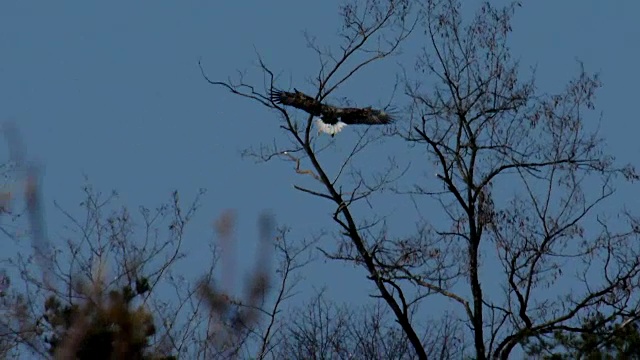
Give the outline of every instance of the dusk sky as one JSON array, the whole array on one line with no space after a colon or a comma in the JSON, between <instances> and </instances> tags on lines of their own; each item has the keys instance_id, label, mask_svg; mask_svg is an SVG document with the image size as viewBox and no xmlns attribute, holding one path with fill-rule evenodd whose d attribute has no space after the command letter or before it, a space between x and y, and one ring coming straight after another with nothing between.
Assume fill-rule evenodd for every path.
<instances>
[{"instance_id":1,"label":"dusk sky","mask_svg":"<svg viewBox=\"0 0 640 360\"><path fill-rule=\"evenodd\" d=\"M80 1L1 1L0 5L0 120L17 124L27 146L29 158L45 165L43 188L50 239L59 242L66 221L53 202L80 217L84 175L98 191L118 190L118 203L134 210L141 205L153 207L168 200L172 190L177 189L186 203L202 188L207 189L202 205L188 231L184 246L190 260L179 265L189 277L202 273L207 260L207 244L212 238L211 222L226 209L236 209L239 223L238 243L242 266L251 264L256 237L256 219L263 210L273 211L279 224L291 226L293 238L337 229L331 221L332 204L294 190L293 185L311 183L295 172L293 163L277 160L262 165L240 155L246 148L285 139L276 113L207 83L199 71L199 59L210 78L224 80L246 70L248 80L260 85L263 81L255 60L258 52L270 68L281 75L278 87L314 92L307 79L315 76L318 66L316 55L306 45L303 31L316 36L320 44L335 46L340 20L337 1L118 1L102 2ZM523 71L536 65L539 92L559 92L579 70L577 60L583 61L587 71L600 73L604 85L597 98L597 110L602 112L601 134L607 139L609 151L621 162L638 163L640 125L635 115L640 81L639 1L568 0L564 1L525 1L515 14L510 42L514 57L520 59ZM338 95L349 97L360 105L388 103L400 65L413 68L415 53L426 39L419 33L402 45L404 55L381 62L351 80ZM306 300L312 288L325 287L337 301L365 302L370 283L359 270L320 259L305 271L308 282L293 303ZM397 139L381 144L359 159L361 168L375 168L389 154L400 158L410 150ZM377 214L393 214L395 227L417 218L413 206L396 196L394 202L380 201L374 204ZM334 149L320 160L330 164L334 155L347 150L357 135L349 126L335 137ZM625 185L616 199L635 199L637 189ZM16 251L12 241L6 240L1 253ZM400 108L408 103L401 93L394 96ZM433 174L428 161L418 173ZM471 16L476 8L466 6L465 14ZM597 111L588 122L597 124Z\"/></svg>"}]
</instances>

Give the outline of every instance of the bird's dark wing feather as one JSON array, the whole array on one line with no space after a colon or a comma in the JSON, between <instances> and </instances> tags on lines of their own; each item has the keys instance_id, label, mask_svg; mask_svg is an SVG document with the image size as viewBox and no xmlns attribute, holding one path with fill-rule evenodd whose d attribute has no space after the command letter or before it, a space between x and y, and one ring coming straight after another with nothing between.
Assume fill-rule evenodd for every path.
<instances>
[{"instance_id":1,"label":"bird's dark wing feather","mask_svg":"<svg viewBox=\"0 0 640 360\"><path fill-rule=\"evenodd\" d=\"M321 103L312 97L305 94L295 89L293 93L274 89L270 92L271 100L275 103L294 107L305 111L314 116L321 116L324 122L328 124L334 124L339 120L347 124L383 125L391 123L393 119L389 114L381 110L373 109L371 107L361 108L341 108Z\"/></svg>"},{"instance_id":2,"label":"bird's dark wing feather","mask_svg":"<svg viewBox=\"0 0 640 360\"><path fill-rule=\"evenodd\" d=\"M290 106L303 110L312 115L317 116L321 116L323 105L312 97L305 94L295 89L294 93L277 90L272 90L270 95L271 99L274 103Z\"/></svg>"},{"instance_id":3,"label":"bird's dark wing feather","mask_svg":"<svg viewBox=\"0 0 640 360\"><path fill-rule=\"evenodd\" d=\"M337 115L340 119L343 122L347 124L356 124L377 125L390 124L394 119L387 113L381 110L373 109L370 106L365 108L337 108Z\"/></svg>"}]
</instances>

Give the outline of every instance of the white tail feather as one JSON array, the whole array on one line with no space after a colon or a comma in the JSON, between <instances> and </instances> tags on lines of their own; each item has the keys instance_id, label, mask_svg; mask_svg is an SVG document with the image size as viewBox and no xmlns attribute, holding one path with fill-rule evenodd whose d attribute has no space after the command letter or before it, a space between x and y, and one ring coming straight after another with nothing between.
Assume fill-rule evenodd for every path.
<instances>
[{"instance_id":1,"label":"white tail feather","mask_svg":"<svg viewBox=\"0 0 640 360\"><path fill-rule=\"evenodd\" d=\"M316 118L315 121L318 128L318 133L323 132L332 136L336 134L342 130L343 128L347 126L347 124L340 121L339 121L335 124L328 124L323 122L321 118Z\"/></svg>"}]
</instances>

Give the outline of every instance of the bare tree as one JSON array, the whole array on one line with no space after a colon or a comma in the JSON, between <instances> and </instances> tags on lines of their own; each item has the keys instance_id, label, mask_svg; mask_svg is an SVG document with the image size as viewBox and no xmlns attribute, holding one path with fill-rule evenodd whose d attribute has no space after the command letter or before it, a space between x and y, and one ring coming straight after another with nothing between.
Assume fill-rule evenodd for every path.
<instances>
[{"instance_id":1,"label":"bare tree","mask_svg":"<svg viewBox=\"0 0 640 360\"><path fill-rule=\"evenodd\" d=\"M415 284L447 297L460 305L472 330L476 358L508 358L517 344L550 336L557 330L580 333L593 330L582 326L583 320L595 311L606 309L606 315L598 327L622 318L637 319L638 303L632 292L639 279L640 265L636 219L625 213L627 224L608 225L606 216L597 213L597 207L614 193L614 179L638 180L632 166L617 167L613 157L606 155L603 141L588 123L596 91L601 85L597 75L589 75L581 65L577 77L570 81L563 92L552 94L536 92L535 71L530 79L522 80L522 69L511 57L507 41L511 29L510 20L517 3L498 9L485 2L467 25L463 25L460 2L452 0L426 2L424 9L427 47L418 62L418 68L427 75L429 89L423 89L415 78L406 88L414 103L412 120L405 133L408 140L424 146L437 172L438 184L433 188L417 185L415 195L426 195L438 201L450 224L429 224L429 236L449 244L447 254L440 252L449 266L435 276L404 267L397 271L398 276L410 278ZM500 263L502 271L493 271L488 263ZM465 277L466 287L456 282ZM487 291L487 284L500 284Z\"/></svg>"},{"instance_id":2,"label":"bare tree","mask_svg":"<svg viewBox=\"0 0 640 360\"><path fill-rule=\"evenodd\" d=\"M325 293L321 291L304 306L289 314L289 323L281 334L282 342L278 349L278 358L289 359L356 359L360 358L397 359L411 358L410 345L403 334L395 326L390 326L383 310L379 305L369 306L359 312L349 306L338 306L326 297Z\"/></svg>"},{"instance_id":3,"label":"bare tree","mask_svg":"<svg viewBox=\"0 0 640 360\"><path fill-rule=\"evenodd\" d=\"M471 21L463 21L460 1L450 0L429 0L418 4L416 19L426 35L424 51L417 59L416 74L406 73L406 93L412 103L406 122L401 121L398 133L413 147L424 149L437 174L431 179L417 181L408 192L416 207L437 205L445 221L418 221L419 233L401 238L391 236L383 217L357 218L353 209L358 200L371 201L373 195L393 184L404 173L395 167L379 170L378 182L372 183L357 167L356 156L370 144L371 137L367 130L337 169L322 163L317 155L331 146L319 147L311 128L311 115L300 122L286 109L270 101L268 94L274 89L274 72L260 61L266 80L264 93L241 78L236 82L218 82L205 77L209 82L277 111L283 119L281 125L290 141L288 146L269 145L251 153L266 161L278 158L294 161L296 173L310 176L321 184L316 189L296 185L296 189L328 201L335 206L333 218L341 232L336 251L323 251L327 257L364 266L376 289L374 295L382 299L402 329L418 359L427 357L424 324L415 320L419 306L429 296L440 296L460 306L452 317L469 325L470 337L461 326L439 339L441 346L447 338L472 339L470 343L449 343L451 352L472 350L474 358L508 358L516 346L543 340L558 331L581 333L593 330L582 325L592 312L605 310L606 316L591 327L601 327L621 319L632 321L637 319L638 303L633 291L639 282L638 220L628 213L621 213L626 221L614 224L597 208L613 195L615 182L639 179L632 166L618 166L612 156L606 155L605 144L589 121L596 90L601 86L598 76L587 73L581 63L578 75L557 95L537 91L534 72L526 79L518 62L512 59L507 40L511 29L510 20L519 2L498 8L484 2ZM413 9L407 1L366 1L345 5L342 9L345 27L340 34L345 41L338 56L311 41L309 45L320 57L320 68L315 79L316 100L322 101L371 62L391 56L415 26L409 19ZM316 336L314 346L333 346L329 338ZM371 41L389 34L397 34L391 43ZM317 327L317 319L309 318L305 335ZM355 175L347 180L342 176L347 168ZM500 264L501 270L490 267L488 263ZM327 326L345 326L338 322ZM370 43L381 47L372 50Z\"/></svg>"},{"instance_id":4,"label":"bare tree","mask_svg":"<svg viewBox=\"0 0 640 360\"><path fill-rule=\"evenodd\" d=\"M334 172L320 162L318 155L329 147L319 145L312 129L312 115L298 121L289 110L272 101L270 94L275 90L274 73L260 58L259 62L266 79L264 90L259 90L241 78L236 81L222 82L210 79L202 68L203 75L211 84L223 87L235 94L251 99L280 114L282 119L281 126L288 136L289 142L287 146L276 144L249 153L265 161L280 158L295 162L295 169L298 174L307 175L316 180L319 186L312 188L295 185L297 190L331 202L335 208L333 218L340 230L337 249L323 252L330 258L357 263L365 268L376 289L374 296L383 299L399 324L411 345L412 351L420 358L427 357L419 331L411 323L413 295L387 280L384 271L378 264L379 249L386 240L384 234L373 235L371 230L383 223L383 217L365 218L359 220L353 213L353 207L360 201L371 201L372 197L397 179L403 172L395 162L391 161L389 167L372 175L360 170L354 160L370 145L381 137L368 129L363 131L351 151L347 153ZM395 54L417 24L417 19L411 17L410 1L400 0L382 1L368 0L348 2L339 9L344 23L338 34L342 40L338 50L327 49L308 37L308 46L318 55L320 65L313 84L316 88L315 100L324 101L355 74L374 62L387 58ZM416 294L416 300L423 295Z\"/></svg>"},{"instance_id":5,"label":"bare tree","mask_svg":"<svg viewBox=\"0 0 640 360\"><path fill-rule=\"evenodd\" d=\"M278 359L412 359L416 357L406 336L393 322L388 311L383 303L370 304L358 309L348 304L339 305L327 298L325 291L321 291L306 304L288 314L288 323L279 336L283 339L278 346ZM427 353L439 358L460 358L463 354L461 345L462 339L455 338L455 333L459 331L458 325L446 314L432 320L430 330L422 339Z\"/></svg>"},{"instance_id":6,"label":"bare tree","mask_svg":"<svg viewBox=\"0 0 640 360\"><path fill-rule=\"evenodd\" d=\"M200 190L192 202L184 206L177 191L173 192L170 201L153 209L140 206L137 214L116 205L117 193L104 194L87 185L84 189L85 199L80 205L85 214L79 216L55 202L56 207L67 219L66 231L50 240L47 234L43 200L37 169L21 156L23 152L16 129L11 126L7 133L14 161L22 171L18 184L2 195L3 216L10 216L15 207L12 203L23 187L28 219L28 235L18 236L17 228L3 228L4 233L17 241L32 239L32 251L23 250L13 255L3 254L0 290L0 355L23 357L28 354L42 358L106 358L139 357L143 351L146 359L169 359L172 355L190 358L229 358L248 357L265 358L273 352L272 338L282 325L279 315L300 280L299 270L312 260L307 250L316 240L298 240L295 245L287 238L288 228L276 227L273 217L265 215L259 220L260 248L244 297L237 298L225 292L237 280L233 268L224 270L223 287L213 273L219 258L219 247L234 247L234 219L227 213L216 222L217 242L201 242L209 245L211 261L202 268L204 277L193 278L179 269L179 264L189 259L183 248L186 228L196 213L205 190ZM221 263L227 267L237 260L227 258ZM278 265L271 269L274 257Z\"/></svg>"},{"instance_id":7,"label":"bare tree","mask_svg":"<svg viewBox=\"0 0 640 360\"><path fill-rule=\"evenodd\" d=\"M210 323L202 340L205 345L198 350L197 358L254 358L258 359L273 358L275 348L279 345L279 341L274 339L283 329L285 321L281 314L286 301L294 295L296 287L302 279L299 270L313 260L309 248L316 240L303 240L294 245L287 237L288 228L279 228L276 235L273 219L265 215L259 222L261 248L257 252L256 266L249 281L244 284L246 289L244 298L233 298L223 292L208 277L199 282L199 290L203 299L215 321ZM218 223L217 230L222 242L229 243L234 221L233 217L223 216ZM270 268L271 258L269 248L275 245L277 264L275 271L277 283L274 287ZM228 273L225 280L230 280L233 273ZM236 259L226 259L231 263ZM273 299L268 295L274 293Z\"/></svg>"},{"instance_id":8,"label":"bare tree","mask_svg":"<svg viewBox=\"0 0 640 360\"><path fill-rule=\"evenodd\" d=\"M173 194L172 201L153 210L141 207L139 217L134 216L125 208L113 210L114 194L105 196L86 186L85 218L77 218L62 209L70 221L69 234L63 247L55 241L49 243L54 252L48 255L53 268L50 285L45 285L38 267L34 267L34 256L18 253L16 257L3 260L9 271L21 275L12 279L11 286L3 280L0 336L3 353L16 355L30 353L46 359L55 344L55 358L67 358L79 352L86 342L85 335L101 333L92 329L108 319L119 321L116 326L123 326L141 315L149 332L149 353L201 358L266 358L275 351L272 339L282 326L281 311L286 301L291 298L300 279L299 270L312 260L308 249L315 241L299 240L294 246L287 237L288 228L274 228L273 219L265 215L260 222L261 235L259 257L246 285L246 296L239 298L227 294L225 288L233 284L225 280L238 281L233 269L224 272L225 278L219 279L213 275L219 260L219 246L233 246L233 217L222 216L216 228L219 243L210 243L211 262L202 278L192 278L178 270L179 263L189 258L181 249L185 228L197 209L198 199L183 211L177 191ZM278 261L273 277L271 264L274 257ZM56 328L65 321L71 321L68 328ZM65 312L76 314L69 320L64 320ZM141 341L125 334L124 340Z\"/></svg>"}]
</instances>

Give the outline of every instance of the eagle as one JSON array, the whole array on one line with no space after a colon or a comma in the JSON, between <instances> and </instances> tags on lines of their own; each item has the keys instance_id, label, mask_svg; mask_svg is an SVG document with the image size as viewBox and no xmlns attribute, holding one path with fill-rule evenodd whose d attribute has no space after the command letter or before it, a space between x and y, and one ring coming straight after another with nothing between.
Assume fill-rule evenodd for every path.
<instances>
[{"instance_id":1,"label":"eagle","mask_svg":"<svg viewBox=\"0 0 640 360\"><path fill-rule=\"evenodd\" d=\"M294 88L295 93L287 92L275 89L271 90L270 98L274 103L289 106L303 110L313 116L318 129L318 133L323 132L333 136L339 132L347 125L383 125L391 123L393 119L389 114L382 110L373 109L372 107L359 108L349 107L342 108L323 103L318 101L312 97L301 92Z\"/></svg>"}]
</instances>

